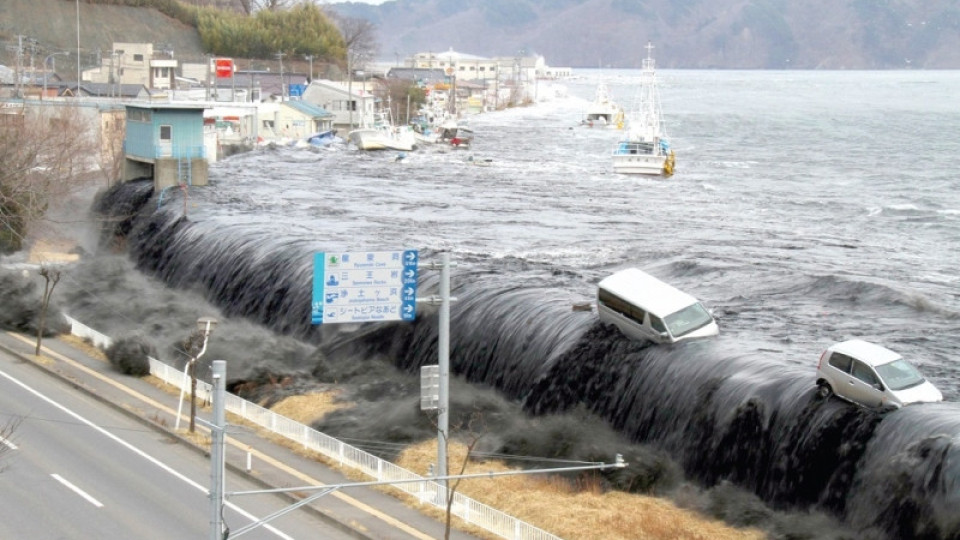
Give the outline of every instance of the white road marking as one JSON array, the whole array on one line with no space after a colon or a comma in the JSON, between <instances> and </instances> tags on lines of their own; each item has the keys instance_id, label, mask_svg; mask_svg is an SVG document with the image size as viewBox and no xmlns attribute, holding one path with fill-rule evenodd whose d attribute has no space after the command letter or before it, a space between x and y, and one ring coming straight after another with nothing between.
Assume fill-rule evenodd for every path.
<instances>
[{"instance_id":1,"label":"white road marking","mask_svg":"<svg viewBox=\"0 0 960 540\"><path fill-rule=\"evenodd\" d=\"M32 394L53 406L131 451L149 461L168 473L206 494L209 495L209 490L168 465L155 458L126 441L111 433L48 397L5 372L0 369L0 375ZM224 506L228 507L252 521L260 521L257 517L232 503L224 501ZM284 540L295 540L268 523L260 527L268 530Z\"/></svg>"},{"instance_id":2,"label":"white road marking","mask_svg":"<svg viewBox=\"0 0 960 540\"><path fill-rule=\"evenodd\" d=\"M93 497L84 491L54 472L51 476L56 480L79 495L98 508L103 507L103 504Z\"/></svg>"},{"instance_id":3,"label":"white road marking","mask_svg":"<svg viewBox=\"0 0 960 540\"><path fill-rule=\"evenodd\" d=\"M8 440L2 437L0 437L0 444L6 445L9 449L13 450L17 450L18 448L15 444Z\"/></svg>"}]
</instances>

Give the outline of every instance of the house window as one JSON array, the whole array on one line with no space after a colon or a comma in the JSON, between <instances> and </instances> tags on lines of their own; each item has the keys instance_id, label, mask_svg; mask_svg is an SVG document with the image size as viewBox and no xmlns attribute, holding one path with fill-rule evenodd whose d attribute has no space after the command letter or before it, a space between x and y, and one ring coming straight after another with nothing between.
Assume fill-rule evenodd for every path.
<instances>
[{"instance_id":1,"label":"house window","mask_svg":"<svg viewBox=\"0 0 960 540\"><path fill-rule=\"evenodd\" d=\"M144 58L142 54L134 54L133 57L134 62L143 62Z\"/></svg>"},{"instance_id":2,"label":"house window","mask_svg":"<svg viewBox=\"0 0 960 540\"><path fill-rule=\"evenodd\" d=\"M151 112L138 109L129 109L127 117L129 121L141 122L145 122L147 123L151 122Z\"/></svg>"},{"instance_id":3,"label":"house window","mask_svg":"<svg viewBox=\"0 0 960 540\"><path fill-rule=\"evenodd\" d=\"M168 142L168 143L172 141L172 125L161 125L160 128L160 138L159 136L161 142Z\"/></svg>"}]
</instances>

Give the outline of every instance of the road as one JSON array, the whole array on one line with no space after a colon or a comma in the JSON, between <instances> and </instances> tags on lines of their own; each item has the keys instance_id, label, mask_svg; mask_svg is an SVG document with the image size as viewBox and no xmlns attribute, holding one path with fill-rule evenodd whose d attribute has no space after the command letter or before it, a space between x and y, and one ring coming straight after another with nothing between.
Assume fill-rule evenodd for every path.
<instances>
[{"instance_id":1,"label":"road","mask_svg":"<svg viewBox=\"0 0 960 540\"><path fill-rule=\"evenodd\" d=\"M0 538L56 538L60 539L119 538L157 539L209 537L210 505L207 493L210 471L209 459L94 398L75 390L66 382L47 375L16 357L0 351L0 427L12 421L20 422L10 437L0 442L5 447L0 462L0 494ZM243 538L314 538L337 539L354 537L299 509L247 534ZM277 495L252 495L227 501L223 520L233 531L289 504ZM242 476L228 471L226 482L230 491L263 489Z\"/></svg>"}]
</instances>

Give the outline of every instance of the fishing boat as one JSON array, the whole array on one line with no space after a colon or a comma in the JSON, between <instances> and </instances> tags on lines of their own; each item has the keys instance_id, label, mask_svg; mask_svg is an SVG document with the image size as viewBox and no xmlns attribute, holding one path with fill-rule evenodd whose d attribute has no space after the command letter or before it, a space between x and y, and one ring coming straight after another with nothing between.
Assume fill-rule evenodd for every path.
<instances>
[{"instance_id":1,"label":"fishing boat","mask_svg":"<svg viewBox=\"0 0 960 540\"><path fill-rule=\"evenodd\" d=\"M623 127L624 113L621 107L610 98L608 88L605 82L600 81L596 90L594 101L589 104L582 123L591 127L595 125Z\"/></svg>"},{"instance_id":2,"label":"fishing boat","mask_svg":"<svg viewBox=\"0 0 960 540\"><path fill-rule=\"evenodd\" d=\"M412 151L417 145L417 140L411 127L394 125L386 113L375 113L374 122L372 126L358 128L349 132L348 136L349 140L362 150L385 150Z\"/></svg>"},{"instance_id":3,"label":"fishing boat","mask_svg":"<svg viewBox=\"0 0 960 540\"><path fill-rule=\"evenodd\" d=\"M669 176L673 174L675 162L675 156L664 129L661 107L657 85L654 60L652 56L653 44L647 43L647 57L643 60L639 91L636 109L627 114L625 134L618 142L612 154L614 172L624 174L640 174Z\"/></svg>"}]
</instances>

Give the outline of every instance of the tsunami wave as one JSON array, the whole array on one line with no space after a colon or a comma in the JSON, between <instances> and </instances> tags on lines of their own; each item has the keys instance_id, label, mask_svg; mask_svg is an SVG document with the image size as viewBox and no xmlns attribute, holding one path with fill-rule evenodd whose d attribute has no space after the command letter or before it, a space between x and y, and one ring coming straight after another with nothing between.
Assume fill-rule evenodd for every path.
<instances>
[{"instance_id":1,"label":"tsunami wave","mask_svg":"<svg viewBox=\"0 0 960 540\"><path fill-rule=\"evenodd\" d=\"M824 510L839 517L865 537L957 538L960 534L960 438L960 407L955 403L919 404L892 412L873 411L816 396L810 366L793 366L770 353L742 352L733 336L721 335L718 339L655 347L628 340L612 328L601 325L593 312L573 309L584 297L557 286L569 277L542 267L534 283L516 283L508 265L455 273L451 314L451 368L469 382L493 387L536 417L585 407L631 441L650 444L673 455L687 475L708 486L728 481L753 492L775 507ZM126 238L126 247L139 268L173 287L199 291L227 315L246 318L274 330L319 345L329 361L375 355L388 358L400 370L414 375L420 366L436 363L437 319L425 306L413 324L382 324L352 332L313 327L309 320L312 253L321 249L315 241L286 239L249 224L225 226L182 217L173 204L158 209L149 182L134 182L114 188L100 200L96 209L107 216L104 239ZM823 297L823 302L890 302L891 295L910 309L918 303L882 284L827 276L795 286L807 295ZM705 271L697 263L674 262L671 270L687 276ZM436 289L437 273L424 270L419 289Z\"/></svg>"}]
</instances>

